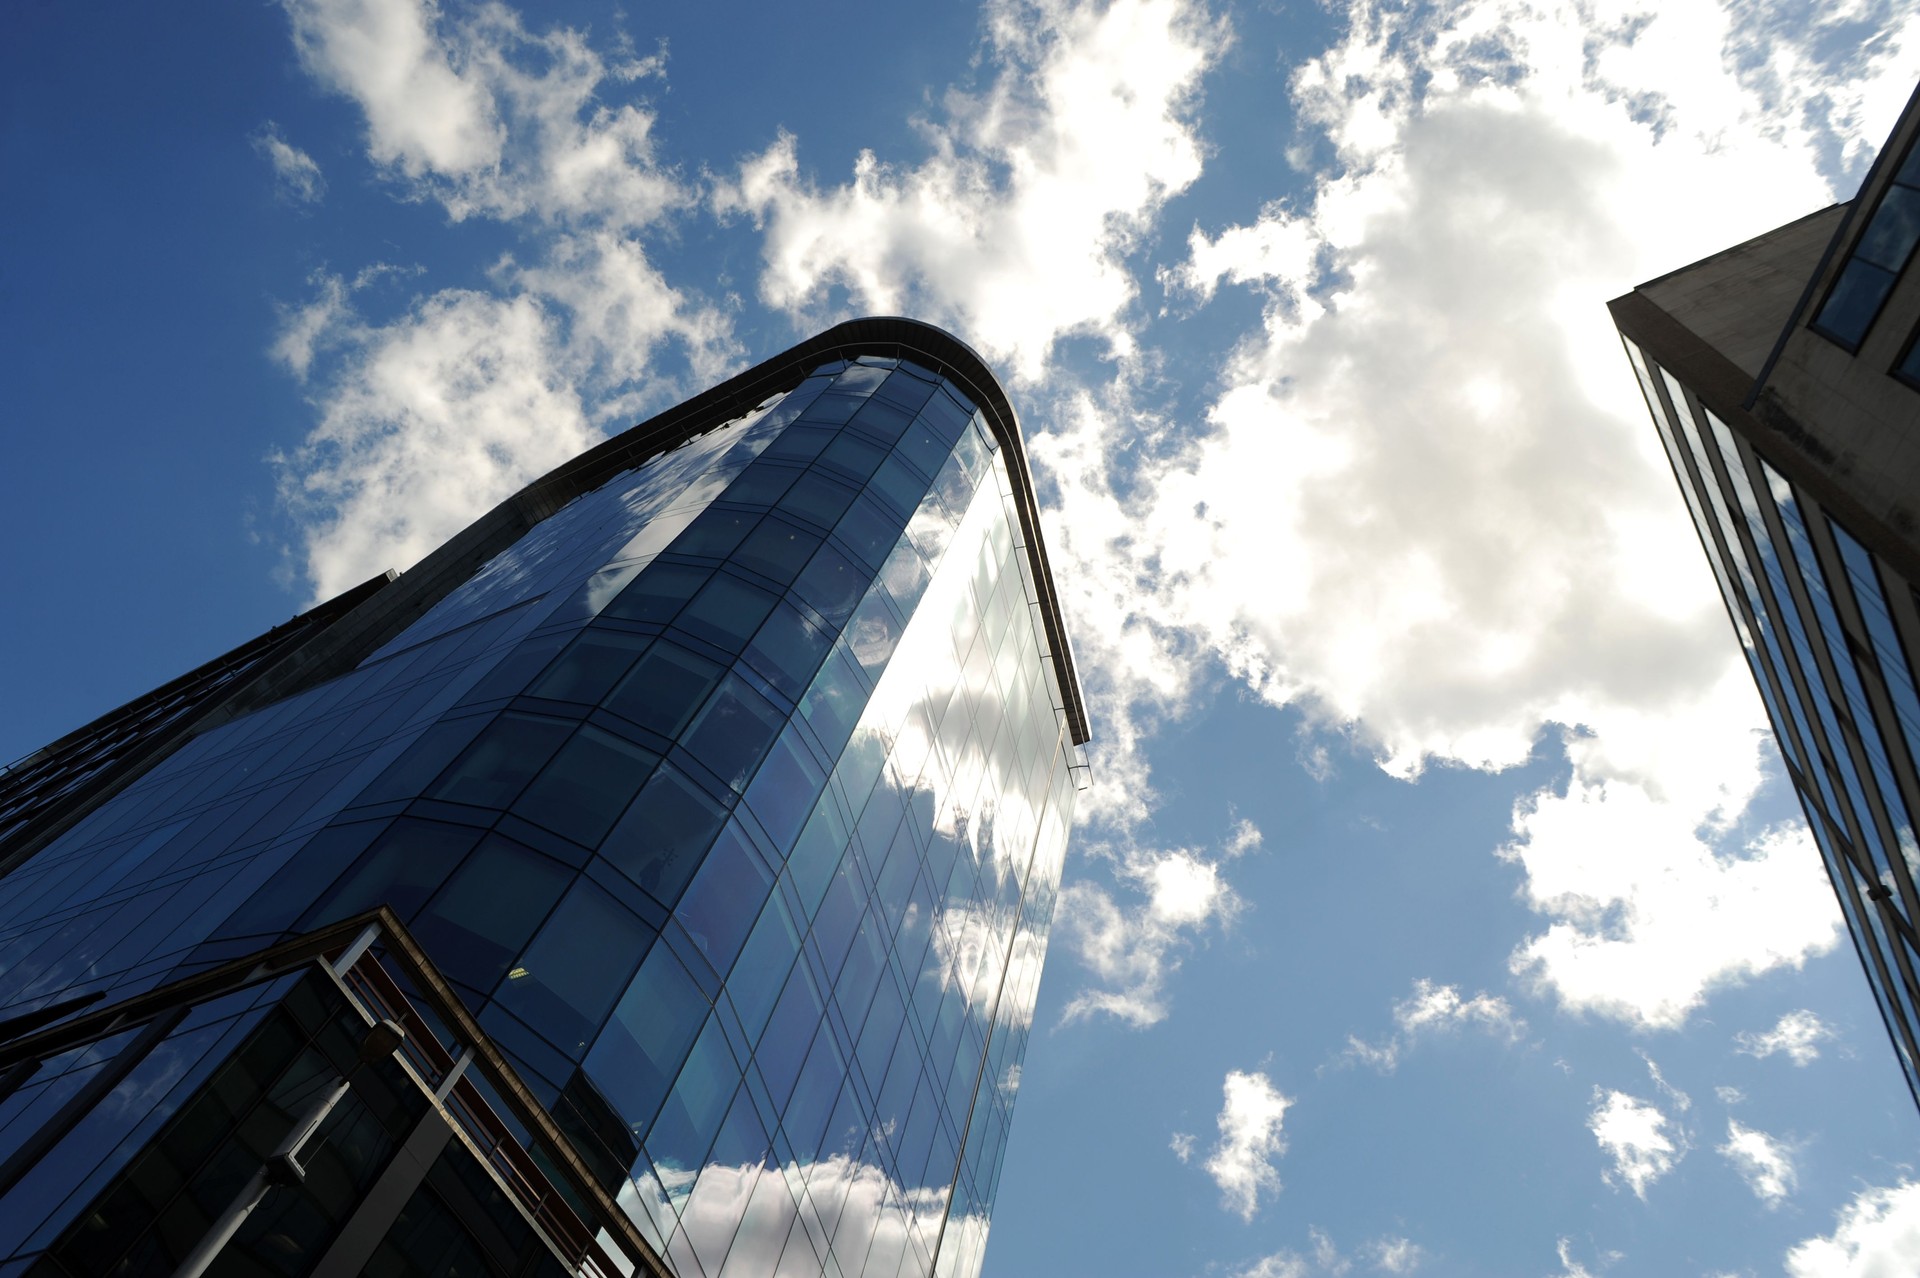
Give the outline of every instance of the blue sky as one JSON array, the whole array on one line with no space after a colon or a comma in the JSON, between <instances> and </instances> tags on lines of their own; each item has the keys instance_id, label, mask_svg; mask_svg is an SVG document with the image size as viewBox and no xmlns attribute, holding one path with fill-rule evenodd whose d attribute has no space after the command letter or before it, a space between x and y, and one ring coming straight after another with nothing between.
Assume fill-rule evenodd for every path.
<instances>
[{"instance_id":1,"label":"blue sky","mask_svg":"<svg viewBox=\"0 0 1920 1278\"><path fill-rule=\"evenodd\" d=\"M1900 1274L1920 1267L1919 1128L1603 306L1631 285L1851 193L1920 71L1920 7L1888 3L1490 0L1408 3L991 0L982 7L481 5L304 1L251 7L16 5L0 48L4 452L0 756L15 757L349 584L412 560L531 476L694 390L851 313L909 313L952 327L1001 368L1029 431L1055 561L1096 717L1096 779L1071 859L988 1254L988 1273L1300 1278L1312 1275Z\"/></svg>"}]
</instances>

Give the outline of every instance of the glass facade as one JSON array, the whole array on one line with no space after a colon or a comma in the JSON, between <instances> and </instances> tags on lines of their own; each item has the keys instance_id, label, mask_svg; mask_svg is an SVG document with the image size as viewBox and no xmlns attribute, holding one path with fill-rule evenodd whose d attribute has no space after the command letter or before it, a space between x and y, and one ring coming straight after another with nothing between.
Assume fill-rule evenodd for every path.
<instances>
[{"instance_id":1,"label":"glass facade","mask_svg":"<svg viewBox=\"0 0 1920 1278\"><path fill-rule=\"evenodd\" d=\"M1638 344L1623 335L1623 341L1727 607L1907 1079L1920 1103L1920 937L1913 924L1920 915L1920 842L1915 839L1914 812L1920 808L1920 697L1916 697L1912 655L1920 648L1911 583L1770 462Z\"/></svg>"},{"instance_id":2,"label":"glass facade","mask_svg":"<svg viewBox=\"0 0 1920 1278\"><path fill-rule=\"evenodd\" d=\"M121 1004L387 909L512 1078L548 1115L596 1186L571 1198L581 1220L604 1192L673 1274L967 1275L978 1272L1074 805L1084 732L1010 409L978 401L985 369L938 333L937 358L891 345L809 357L751 407L683 428L678 444L593 483L531 527L339 675L194 735L12 869L0 905L0 1039L59 1026L65 1009ZM94 1272L52 1243L88 1210L83 1194L23 1210L0 1173L0 1218L23 1223L0 1247L0 1274ZM397 1216L380 1254L387 1269L505 1265L426 1205ZM295 1250L316 1257L346 1225L316 1216ZM104 1136L58 1143L110 1171ZM0 1126L0 1160L15 1136L30 1153L37 1122ZM183 1253L171 1234L146 1268L169 1271ZM29 1095L0 1078L0 1124ZM363 1171L375 1177L391 1153L381 1145ZM53 1079L47 1058L21 1077Z\"/></svg>"}]
</instances>

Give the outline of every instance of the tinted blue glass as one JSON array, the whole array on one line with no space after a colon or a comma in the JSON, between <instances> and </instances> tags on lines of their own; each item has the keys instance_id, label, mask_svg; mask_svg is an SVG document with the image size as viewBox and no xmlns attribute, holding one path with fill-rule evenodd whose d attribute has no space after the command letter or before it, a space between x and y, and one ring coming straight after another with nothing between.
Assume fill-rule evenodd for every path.
<instances>
[{"instance_id":1,"label":"tinted blue glass","mask_svg":"<svg viewBox=\"0 0 1920 1278\"><path fill-rule=\"evenodd\" d=\"M388 827L380 822L317 835L304 859L327 858L338 854L326 845L325 838L360 831L387 831L301 921L306 928L352 916L384 904L404 920L409 919L485 835L481 829L402 818Z\"/></svg>"},{"instance_id":2,"label":"tinted blue glass","mask_svg":"<svg viewBox=\"0 0 1920 1278\"><path fill-rule=\"evenodd\" d=\"M672 765L664 765L656 771L601 847L601 855L663 904L673 905L699 866L701 858L725 819L726 811Z\"/></svg>"},{"instance_id":3,"label":"tinted blue glass","mask_svg":"<svg viewBox=\"0 0 1920 1278\"><path fill-rule=\"evenodd\" d=\"M570 875L562 864L495 835L482 842L412 924L415 935L448 977L479 991L491 991L566 888Z\"/></svg>"},{"instance_id":4,"label":"tinted blue glass","mask_svg":"<svg viewBox=\"0 0 1920 1278\"><path fill-rule=\"evenodd\" d=\"M651 641L648 637L615 631L588 630L528 689L534 696L590 704L597 704L631 668Z\"/></svg>"},{"instance_id":5,"label":"tinted blue glass","mask_svg":"<svg viewBox=\"0 0 1920 1278\"><path fill-rule=\"evenodd\" d=\"M600 843L659 761L659 756L590 725L584 726L555 756L512 807L515 814L590 848Z\"/></svg>"},{"instance_id":6,"label":"tinted blue glass","mask_svg":"<svg viewBox=\"0 0 1920 1278\"><path fill-rule=\"evenodd\" d=\"M728 971L756 917L758 904L766 899L774 879L737 825L729 822L714 843L676 909L676 915L716 971Z\"/></svg>"},{"instance_id":7,"label":"tinted blue glass","mask_svg":"<svg viewBox=\"0 0 1920 1278\"><path fill-rule=\"evenodd\" d=\"M791 583L810 558L821 541L819 537L777 517L768 517L747 537L733 558L735 563L782 584Z\"/></svg>"},{"instance_id":8,"label":"tinted blue glass","mask_svg":"<svg viewBox=\"0 0 1920 1278\"><path fill-rule=\"evenodd\" d=\"M721 677L723 666L666 641L654 645L604 703L608 709L668 739L678 735Z\"/></svg>"},{"instance_id":9,"label":"tinted blue glass","mask_svg":"<svg viewBox=\"0 0 1920 1278\"><path fill-rule=\"evenodd\" d=\"M785 723L785 715L739 675L729 675L714 693L684 738L689 751L735 791L741 790Z\"/></svg>"},{"instance_id":10,"label":"tinted blue glass","mask_svg":"<svg viewBox=\"0 0 1920 1278\"><path fill-rule=\"evenodd\" d=\"M749 807L775 842L783 846L790 846L825 783L825 775L793 727L789 726L778 739L756 774L746 796Z\"/></svg>"},{"instance_id":11,"label":"tinted blue glass","mask_svg":"<svg viewBox=\"0 0 1920 1278\"><path fill-rule=\"evenodd\" d=\"M612 618L663 624L671 620L694 595L711 574L711 570L682 564L654 563L604 609L602 615Z\"/></svg>"},{"instance_id":12,"label":"tinted blue glass","mask_svg":"<svg viewBox=\"0 0 1920 1278\"><path fill-rule=\"evenodd\" d=\"M1856 258L1844 268L1816 321L1817 327L1850 347L1857 346L1864 337L1893 285L1894 273Z\"/></svg>"},{"instance_id":13,"label":"tinted blue glass","mask_svg":"<svg viewBox=\"0 0 1920 1278\"><path fill-rule=\"evenodd\" d=\"M728 978L728 994L750 1039L758 1037L799 954L800 942L799 931L780 896L776 894L766 904Z\"/></svg>"},{"instance_id":14,"label":"tinted blue glass","mask_svg":"<svg viewBox=\"0 0 1920 1278\"><path fill-rule=\"evenodd\" d=\"M577 880L527 950L512 967L495 997L500 1003L557 1046L576 1055L584 1053L652 941L652 931L589 880Z\"/></svg>"},{"instance_id":15,"label":"tinted blue glass","mask_svg":"<svg viewBox=\"0 0 1920 1278\"><path fill-rule=\"evenodd\" d=\"M753 636L779 599L775 594L728 574L715 575L689 604L677 620L677 624L695 636L729 652L739 652Z\"/></svg>"},{"instance_id":16,"label":"tinted blue glass","mask_svg":"<svg viewBox=\"0 0 1920 1278\"><path fill-rule=\"evenodd\" d=\"M1856 257L1876 264L1896 273L1903 268L1920 236L1920 190L1896 185L1888 188L1855 249Z\"/></svg>"},{"instance_id":17,"label":"tinted blue glass","mask_svg":"<svg viewBox=\"0 0 1920 1278\"><path fill-rule=\"evenodd\" d=\"M709 1016L709 1005L685 969L665 946L654 946L585 1060L585 1069L638 1136L652 1120Z\"/></svg>"},{"instance_id":18,"label":"tinted blue glass","mask_svg":"<svg viewBox=\"0 0 1920 1278\"><path fill-rule=\"evenodd\" d=\"M831 641L831 636L784 602L774 608L746 652L746 660L776 688L791 699L798 699L806 689Z\"/></svg>"},{"instance_id":19,"label":"tinted blue glass","mask_svg":"<svg viewBox=\"0 0 1920 1278\"><path fill-rule=\"evenodd\" d=\"M510 713L501 715L482 732L471 748L427 791L431 798L495 809L507 807L532 777L547 763L573 729L567 721Z\"/></svg>"}]
</instances>

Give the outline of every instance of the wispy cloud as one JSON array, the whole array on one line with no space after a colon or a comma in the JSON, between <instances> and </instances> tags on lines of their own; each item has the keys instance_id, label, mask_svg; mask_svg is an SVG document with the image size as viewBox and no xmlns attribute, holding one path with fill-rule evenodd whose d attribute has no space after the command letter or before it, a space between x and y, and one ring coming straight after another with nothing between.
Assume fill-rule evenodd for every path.
<instances>
[{"instance_id":1,"label":"wispy cloud","mask_svg":"<svg viewBox=\"0 0 1920 1278\"><path fill-rule=\"evenodd\" d=\"M1740 1031L1734 1037L1739 1052L1759 1058L1765 1058L1778 1053L1784 1054L1796 1066L1805 1067L1820 1056L1820 1044L1836 1037L1835 1031L1810 1010L1801 1009L1784 1014L1772 1030L1764 1032Z\"/></svg>"},{"instance_id":2,"label":"wispy cloud","mask_svg":"<svg viewBox=\"0 0 1920 1278\"><path fill-rule=\"evenodd\" d=\"M1915 1257L1920 1255L1920 1183L1902 1181L1893 1187L1865 1189L1837 1213L1834 1232L1801 1242L1786 1254L1783 1265L1792 1278L1877 1278L1912 1273Z\"/></svg>"},{"instance_id":3,"label":"wispy cloud","mask_svg":"<svg viewBox=\"0 0 1920 1278\"><path fill-rule=\"evenodd\" d=\"M1609 1184L1629 1190L1644 1200L1649 1186L1672 1170L1686 1152L1685 1140L1656 1106L1619 1091L1596 1088L1588 1125L1602 1151L1612 1160L1612 1167L1602 1175Z\"/></svg>"},{"instance_id":4,"label":"wispy cloud","mask_svg":"<svg viewBox=\"0 0 1920 1278\"><path fill-rule=\"evenodd\" d=\"M1281 1184L1275 1163L1287 1147L1281 1131L1286 1110L1294 1102L1277 1091L1264 1073L1231 1071L1224 1080L1224 1104L1217 1121L1219 1136L1203 1166L1221 1190L1224 1207L1250 1222L1263 1199L1280 1193Z\"/></svg>"},{"instance_id":5,"label":"wispy cloud","mask_svg":"<svg viewBox=\"0 0 1920 1278\"><path fill-rule=\"evenodd\" d=\"M1232 922L1241 902L1222 874L1222 865L1260 843L1259 831L1243 820L1235 824L1217 855L1185 848L1157 849L1127 843L1094 845L1088 854L1092 864L1112 867L1113 890L1085 875L1063 886L1057 905L1054 939L1077 957L1096 983L1072 997L1062 1015L1063 1024L1105 1014L1140 1028L1155 1024L1168 1014L1166 986L1193 941L1215 926Z\"/></svg>"},{"instance_id":6,"label":"wispy cloud","mask_svg":"<svg viewBox=\"0 0 1920 1278\"><path fill-rule=\"evenodd\" d=\"M1718 1152L1730 1162L1758 1199L1770 1209L1776 1207L1794 1192L1798 1182L1792 1147L1756 1129L1745 1127L1736 1120L1729 1119L1727 1142L1718 1147Z\"/></svg>"},{"instance_id":7,"label":"wispy cloud","mask_svg":"<svg viewBox=\"0 0 1920 1278\"><path fill-rule=\"evenodd\" d=\"M255 151L268 161L274 171L277 188L284 197L300 203L317 203L325 195L326 183L318 164L304 151L287 142L274 122L269 121L252 139Z\"/></svg>"},{"instance_id":8,"label":"wispy cloud","mask_svg":"<svg viewBox=\"0 0 1920 1278\"><path fill-rule=\"evenodd\" d=\"M1396 1003L1392 1011L1398 1032L1374 1044L1350 1036L1342 1061L1363 1064L1388 1073L1396 1069L1403 1055L1421 1038L1472 1026L1509 1044L1516 1043L1526 1034L1527 1025L1504 998L1483 992L1464 999L1456 986L1437 984L1427 978L1418 978L1409 997Z\"/></svg>"}]
</instances>

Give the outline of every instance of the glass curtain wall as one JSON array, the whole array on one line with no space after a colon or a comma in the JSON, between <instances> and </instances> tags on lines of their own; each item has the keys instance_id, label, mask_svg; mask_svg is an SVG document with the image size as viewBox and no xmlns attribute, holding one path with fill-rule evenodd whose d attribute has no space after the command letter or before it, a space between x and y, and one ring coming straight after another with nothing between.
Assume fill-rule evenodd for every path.
<instances>
[{"instance_id":1,"label":"glass curtain wall","mask_svg":"<svg viewBox=\"0 0 1920 1278\"><path fill-rule=\"evenodd\" d=\"M1920 979L1920 939L1911 922L1920 915L1920 842L1916 842L1910 796L1920 793L1914 766L1920 707L1909 662L1891 619L1882 579L1909 590L1841 525L1736 437L1730 428L1633 342L1623 339L1733 623L1908 1081L1920 1101Z\"/></svg>"},{"instance_id":2,"label":"glass curtain wall","mask_svg":"<svg viewBox=\"0 0 1920 1278\"><path fill-rule=\"evenodd\" d=\"M199 736L10 875L0 914L0 1019L88 993L116 999L383 903L393 908L641 1229L680 1274L970 1274L978 1271L1074 803L1066 718L1003 457L978 410L946 378L904 360L869 358L825 364L790 392L599 487L545 520L350 673Z\"/></svg>"}]
</instances>

